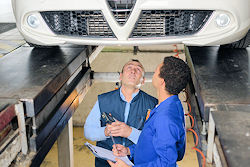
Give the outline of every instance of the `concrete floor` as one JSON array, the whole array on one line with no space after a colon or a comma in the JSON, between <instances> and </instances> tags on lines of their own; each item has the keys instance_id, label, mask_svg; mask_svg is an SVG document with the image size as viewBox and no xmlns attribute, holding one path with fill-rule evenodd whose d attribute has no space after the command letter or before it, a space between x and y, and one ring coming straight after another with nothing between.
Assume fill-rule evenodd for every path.
<instances>
[{"instance_id":1,"label":"concrete floor","mask_svg":"<svg viewBox=\"0 0 250 167\"><path fill-rule=\"evenodd\" d=\"M172 51L176 48L172 45L165 45L163 46L159 46L139 47L144 52L140 52L136 55L133 55L133 47L106 47L93 62L91 65L92 69L96 72L116 72L120 71L125 62L126 62L132 58L137 59L141 61L145 68L146 72L153 72L158 64L162 61L165 56L172 56L176 54ZM83 134L83 126L87 116L91 110L97 99L97 95L114 89L115 87L115 83L98 83L94 82L81 104L78 108L73 117L74 131L74 163L75 167L89 167L94 166L94 155L90 153L88 149L83 145L87 141ZM180 166L194 167L198 166L198 163L196 153L192 148L194 145L194 140L192 134L189 132L187 132L187 144L186 153L184 159L177 164ZM41 166L44 167L53 167L58 166L57 146L56 142L53 147L45 159ZM141 89L154 96L156 96L155 91L151 83L146 83ZM185 96L182 92L179 96L182 102L185 101ZM183 45L178 45L178 48L181 52L183 49ZM183 107L187 113L187 105L183 102ZM179 54L180 58L185 59L185 54ZM189 120L187 118L187 126L190 126ZM95 144L94 142L88 141L89 143Z\"/></svg>"}]
</instances>

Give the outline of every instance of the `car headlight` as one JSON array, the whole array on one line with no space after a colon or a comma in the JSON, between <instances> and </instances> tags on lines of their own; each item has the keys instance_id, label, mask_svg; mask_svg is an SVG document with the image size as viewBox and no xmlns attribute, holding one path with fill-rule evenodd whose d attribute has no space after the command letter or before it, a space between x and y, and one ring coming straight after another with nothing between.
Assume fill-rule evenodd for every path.
<instances>
[{"instance_id":1,"label":"car headlight","mask_svg":"<svg viewBox=\"0 0 250 167\"><path fill-rule=\"evenodd\" d=\"M38 20L37 16L33 15L29 15L27 19L27 22L29 26L33 28L37 28L40 24L39 20Z\"/></svg>"},{"instance_id":2,"label":"car headlight","mask_svg":"<svg viewBox=\"0 0 250 167\"><path fill-rule=\"evenodd\" d=\"M216 18L216 24L220 27L224 27L228 25L229 25L230 21L230 17L226 14L219 14Z\"/></svg>"}]
</instances>

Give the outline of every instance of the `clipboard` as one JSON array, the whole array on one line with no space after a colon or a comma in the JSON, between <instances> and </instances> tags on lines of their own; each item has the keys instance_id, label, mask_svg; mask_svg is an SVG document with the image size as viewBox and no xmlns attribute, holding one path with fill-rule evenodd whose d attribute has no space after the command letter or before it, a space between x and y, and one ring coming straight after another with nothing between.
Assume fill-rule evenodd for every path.
<instances>
[{"instance_id":1,"label":"clipboard","mask_svg":"<svg viewBox=\"0 0 250 167\"><path fill-rule=\"evenodd\" d=\"M127 165L134 166L134 164L129 160L127 156L123 157L118 157L114 156L112 151L105 149L101 147L95 146L87 142L84 145L96 156L94 157L100 158L105 160L109 160L113 162L117 162L115 160L115 158L118 158L124 161Z\"/></svg>"}]
</instances>

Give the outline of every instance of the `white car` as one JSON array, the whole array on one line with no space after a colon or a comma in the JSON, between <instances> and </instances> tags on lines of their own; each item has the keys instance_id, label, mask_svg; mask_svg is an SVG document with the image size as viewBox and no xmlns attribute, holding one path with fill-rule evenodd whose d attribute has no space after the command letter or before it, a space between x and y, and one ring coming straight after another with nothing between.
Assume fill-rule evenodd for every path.
<instances>
[{"instance_id":1,"label":"white car","mask_svg":"<svg viewBox=\"0 0 250 167\"><path fill-rule=\"evenodd\" d=\"M250 35L249 31L250 27L250 0L12 0L12 3L18 29L24 37L26 41L32 45L51 46L59 45L68 43L84 45L130 45L137 46L142 45L182 43L191 46L200 46L223 45L239 48L244 48L248 46L250 42Z\"/></svg>"}]
</instances>

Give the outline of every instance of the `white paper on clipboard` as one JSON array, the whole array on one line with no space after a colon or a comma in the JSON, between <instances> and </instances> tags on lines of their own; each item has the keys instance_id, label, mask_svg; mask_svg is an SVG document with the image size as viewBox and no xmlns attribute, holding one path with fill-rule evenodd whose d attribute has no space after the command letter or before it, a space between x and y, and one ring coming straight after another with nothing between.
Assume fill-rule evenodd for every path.
<instances>
[{"instance_id":1,"label":"white paper on clipboard","mask_svg":"<svg viewBox=\"0 0 250 167\"><path fill-rule=\"evenodd\" d=\"M129 160L127 156L123 157L118 157L114 156L112 151L105 149L101 147L95 146L87 142L86 141L85 145L96 157L101 158L106 160L110 160L111 161L116 162L115 159L116 158L118 158L124 161L127 165L134 166L134 164Z\"/></svg>"}]
</instances>

